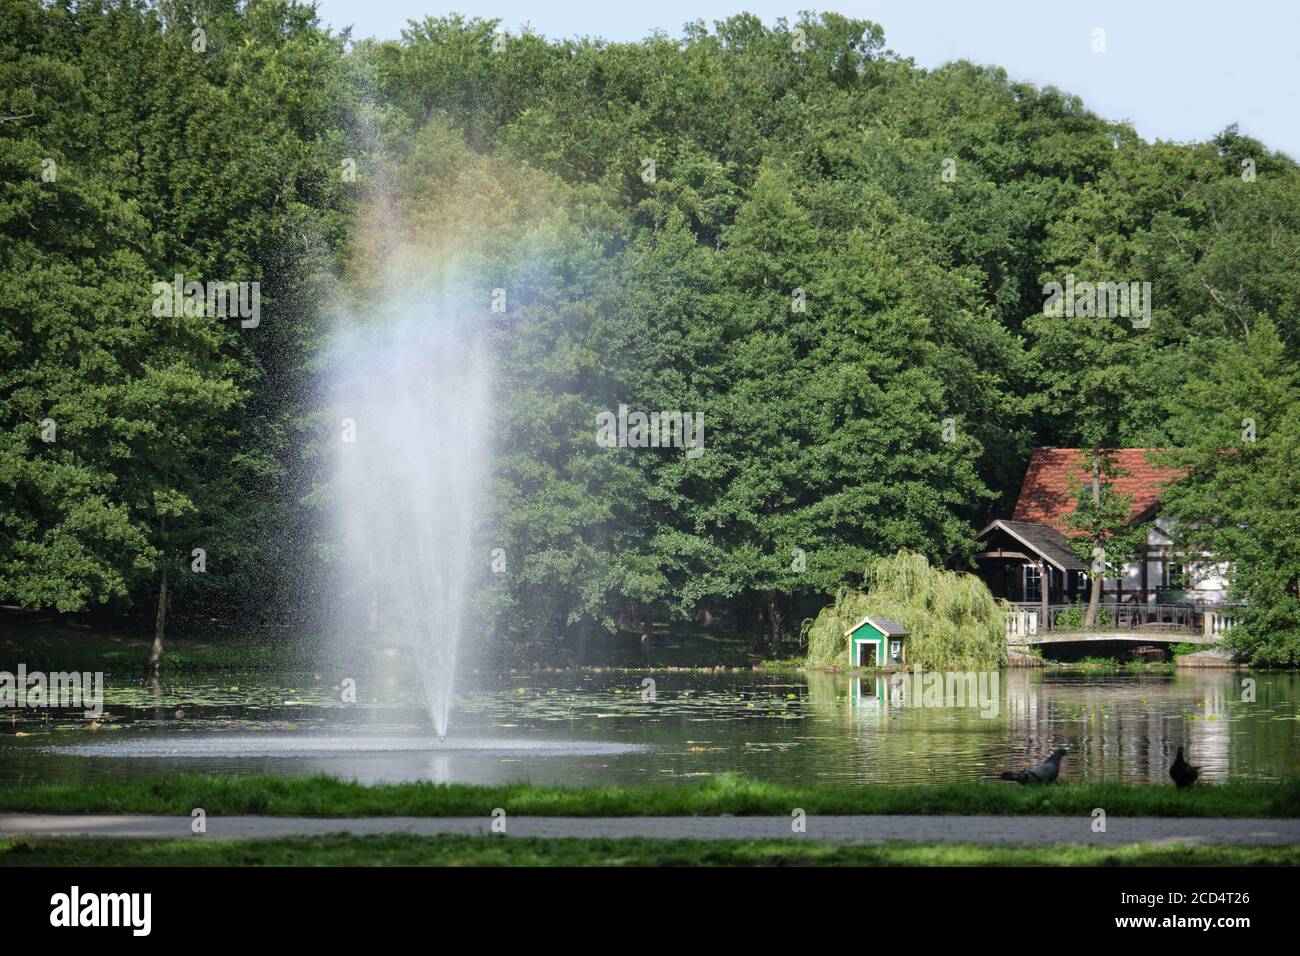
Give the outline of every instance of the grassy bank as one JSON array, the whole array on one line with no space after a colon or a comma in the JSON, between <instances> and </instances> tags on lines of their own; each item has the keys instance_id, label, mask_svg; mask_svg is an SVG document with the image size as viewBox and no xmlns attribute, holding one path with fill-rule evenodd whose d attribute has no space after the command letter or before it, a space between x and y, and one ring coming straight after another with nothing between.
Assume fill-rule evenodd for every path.
<instances>
[{"instance_id":1,"label":"grassy bank","mask_svg":"<svg viewBox=\"0 0 1300 956\"><path fill-rule=\"evenodd\" d=\"M1088 815L1099 806L1112 815L1172 817L1300 817L1300 778L1279 782L1242 782L1177 791L1171 786L1063 783L1040 789L993 781L926 787L859 787L817 788L777 785L722 775L703 782L663 786L578 788L521 784L489 786L419 782L368 786L320 775L299 777L178 774L155 779L95 784L48 784L0 791L0 811L146 813L188 814L197 806L212 814L335 816L485 816L498 806L515 815L554 816L609 816L788 815L796 806L811 814Z\"/></svg>"},{"instance_id":2,"label":"grassy bank","mask_svg":"<svg viewBox=\"0 0 1300 956\"><path fill-rule=\"evenodd\" d=\"M242 671L302 672L347 664L349 673L388 656L394 648L381 641L361 641L342 649L306 632L270 627L248 630L209 624L179 623L166 641L160 671L165 675ZM111 674L144 673L152 639L151 630L131 629L113 621L96 624L0 606L0 670L14 671L21 662L30 671L101 671ZM752 641L748 635L698 631L659 633L648 648L636 637L624 634L609 637L610 659L581 666L556 662L537 668L537 672L694 672L748 671L760 665L749 652ZM534 667L519 667L519 672L534 672Z\"/></svg>"},{"instance_id":3,"label":"grassy bank","mask_svg":"<svg viewBox=\"0 0 1300 956\"><path fill-rule=\"evenodd\" d=\"M39 866L376 866L1118 866L1300 866L1300 846L1164 846L1138 845L1116 848L1077 846L1029 847L894 844L878 846L853 846L782 840L738 841L731 840L555 839L478 836L383 836L358 837L338 836L252 840L185 839L164 840L75 839L0 841L0 867Z\"/></svg>"},{"instance_id":4,"label":"grassy bank","mask_svg":"<svg viewBox=\"0 0 1300 956\"><path fill-rule=\"evenodd\" d=\"M14 671L20 662L30 671L99 671L113 674L144 673L152 639L150 635L83 625L9 609L0 610L0 669ZM201 637L185 636L167 640L161 664L162 674L215 672L231 670L250 671L305 670L317 665L320 649L300 636L277 632L251 633L230 632Z\"/></svg>"}]
</instances>

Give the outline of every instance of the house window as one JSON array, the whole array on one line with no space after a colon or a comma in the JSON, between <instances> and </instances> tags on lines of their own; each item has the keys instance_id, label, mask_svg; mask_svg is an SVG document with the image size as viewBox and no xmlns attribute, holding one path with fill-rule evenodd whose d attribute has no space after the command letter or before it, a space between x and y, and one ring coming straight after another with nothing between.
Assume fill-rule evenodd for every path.
<instances>
[{"instance_id":1,"label":"house window","mask_svg":"<svg viewBox=\"0 0 1300 956\"><path fill-rule=\"evenodd\" d=\"M890 644L890 654L892 661L897 662L901 661L902 649L902 640L892 640Z\"/></svg>"},{"instance_id":2,"label":"house window","mask_svg":"<svg viewBox=\"0 0 1300 956\"><path fill-rule=\"evenodd\" d=\"M1024 602L1040 601L1042 596L1041 587L1041 576L1038 566L1026 564L1022 567L1024 571L1023 586Z\"/></svg>"}]
</instances>

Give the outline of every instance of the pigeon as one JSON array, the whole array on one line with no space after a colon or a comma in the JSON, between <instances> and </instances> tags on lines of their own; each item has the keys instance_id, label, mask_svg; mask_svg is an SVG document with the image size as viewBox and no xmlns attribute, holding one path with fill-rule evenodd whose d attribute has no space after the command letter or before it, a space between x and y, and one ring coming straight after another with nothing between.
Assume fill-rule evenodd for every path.
<instances>
[{"instance_id":1,"label":"pigeon","mask_svg":"<svg viewBox=\"0 0 1300 956\"><path fill-rule=\"evenodd\" d=\"M1066 754L1065 748L1057 748L1043 763L1036 766L1017 771L1005 771L1001 774L1000 779L1014 781L1023 784L1045 784L1054 782L1059 775L1061 758Z\"/></svg>"},{"instance_id":2,"label":"pigeon","mask_svg":"<svg viewBox=\"0 0 1300 956\"><path fill-rule=\"evenodd\" d=\"M1189 765L1184 758L1183 748L1179 747L1174 761L1169 770L1169 774L1178 789L1186 789L1192 787L1198 779L1201 767Z\"/></svg>"}]
</instances>

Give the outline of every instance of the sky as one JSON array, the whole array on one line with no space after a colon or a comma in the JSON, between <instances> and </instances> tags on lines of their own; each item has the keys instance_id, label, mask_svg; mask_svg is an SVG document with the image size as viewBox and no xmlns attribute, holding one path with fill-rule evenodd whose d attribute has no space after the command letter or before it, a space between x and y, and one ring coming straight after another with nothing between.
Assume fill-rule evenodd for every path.
<instances>
[{"instance_id":1,"label":"sky","mask_svg":"<svg viewBox=\"0 0 1300 956\"><path fill-rule=\"evenodd\" d=\"M1013 80L1053 86L1081 97L1088 108L1107 119L1130 121L1142 137L1183 142L1208 139L1232 123L1267 146L1300 160L1300 57L1295 48L1300 32L1300 0L873 0L841 0L817 6L805 0L789 5L767 0L656 0L654 4L582 0L555 0L551 3L414 0L317 0L323 21L338 30L352 25L354 38L397 39L408 20L454 13L498 20L512 33L524 25L552 39L587 36L622 42L638 40L658 30L679 37L683 24L700 18L708 23L741 12L754 13L769 25L782 16L793 24L801 10L813 8L874 21L885 29L886 47L926 68L959 59L1002 66ZM1093 52L1095 30L1104 30L1105 52Z\"/></svg>"}]
</instances>

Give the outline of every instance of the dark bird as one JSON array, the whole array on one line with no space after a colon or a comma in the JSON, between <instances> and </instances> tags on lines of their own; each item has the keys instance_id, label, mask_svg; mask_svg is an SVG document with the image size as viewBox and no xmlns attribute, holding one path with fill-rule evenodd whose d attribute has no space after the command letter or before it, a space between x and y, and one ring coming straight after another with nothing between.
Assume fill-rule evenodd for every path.
<instances>
[{"instance_id":1,"label":"dark bird","mask_svg":"<svg viewBox=\"0 0 1300 956\"><path fill-rule=\"evenodd\" d=\"M1046 761L1036 766L1016 771L1004 771L999 778L1026 784L1045 784L1054 782L1059 775L1061 760L1066 753L1065 748L1060 748L1053 751Z\"/></svg>"},{"instance_id":2,"label":"dark bird","mask_svg":"<svg viewBox=\"0 0 1300 956\"><path fill-rule=\"evenodd\" d=\"M1184 758L1183 748L1179 747L1174 761L1169 770L1169 774L1178 789L1186 789L1192 787L1198 779L1201 767L1189 765Z\"/></svg>"}]
</instances>

